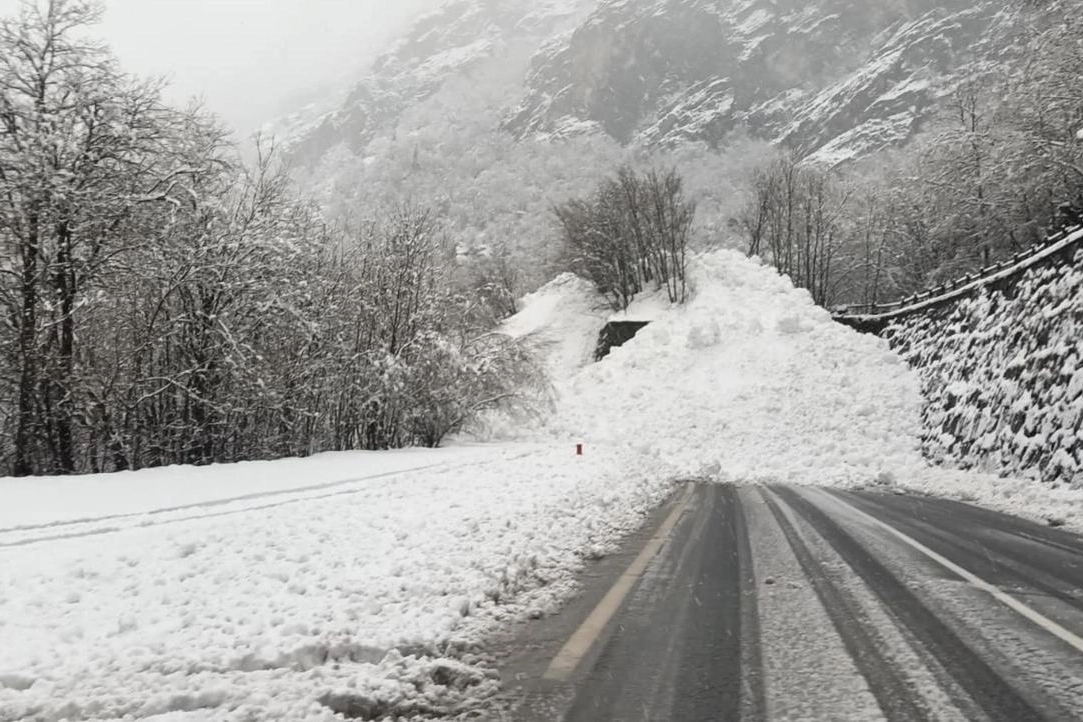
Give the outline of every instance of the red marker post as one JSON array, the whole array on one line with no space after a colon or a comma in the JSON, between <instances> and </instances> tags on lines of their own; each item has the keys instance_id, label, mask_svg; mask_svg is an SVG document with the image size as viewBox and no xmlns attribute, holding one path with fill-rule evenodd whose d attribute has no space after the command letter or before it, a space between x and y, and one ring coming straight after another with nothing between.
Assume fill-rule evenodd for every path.
<instances>
[{"instance_id":1,"label":"red marker post","mask_svg":"<svg viewBox=\"0 0 1083 722\"><path fill-rule=\"evenodd\" d=\"M579 442L576 446L576 455L579 456L583 456L583 444Z\"/></svg>"}]
</instances>

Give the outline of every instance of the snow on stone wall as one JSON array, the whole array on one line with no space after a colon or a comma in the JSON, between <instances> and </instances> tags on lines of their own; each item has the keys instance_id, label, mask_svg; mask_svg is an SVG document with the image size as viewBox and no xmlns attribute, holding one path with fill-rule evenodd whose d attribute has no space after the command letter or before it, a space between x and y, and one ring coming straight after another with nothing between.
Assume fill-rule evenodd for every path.
<instances>
[{"instance_id":1,"label":"snow on stone wall","mask_svg":"<svg viewBox=\"0 0 1083 722\"><path fill-rule=\"evenodd\" d=\"M888 327L883 335L920 375L925 396L923 449L933 461L1010 475L1034 478L1054 484L1083 485L1083 249L1076 254L1073 263L1032 269L1006 292L986 291L948 307L908 317Z\"/></svg>"}]
</instances>

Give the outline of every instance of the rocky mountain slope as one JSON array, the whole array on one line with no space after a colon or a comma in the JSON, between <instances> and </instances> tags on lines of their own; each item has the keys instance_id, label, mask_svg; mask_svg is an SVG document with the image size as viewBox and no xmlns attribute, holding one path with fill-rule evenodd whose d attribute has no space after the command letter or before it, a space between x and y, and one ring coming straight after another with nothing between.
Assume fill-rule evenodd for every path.
<instances>
[{"instance_id":1,"label":"rocky mountain slope","mask_svg":"<svg viewBox=\"0 0 1083 722\"><path fill-rule=\"evenodd\" d=\"M294 158L305 164L313 164L331 147L342 143L357 154L380 132L393 128L397 120L412 107L428 99L450 81L480 71L488 64L500 63L525 65L531 54L547 41L574 26L594 4L593 0L450 0L435 11L418 19L407 35L378 57L368 74L350 90L337 108L325 113L299 112L292 117L280 120L276 130L288 138Z\"/></svg>"},{"instance_id":2,"label":"rocky mountain slope","mask_svg":"<svg viewBox=\"0 0 1083 722\"><path fill-rule=\"evenodd\" d=\"M508 120L507 127L517 133L558 132L576 122L591 121L621 141L654 144L694 140L716 144L741 124L763 137L780 140L806 153L828 153L836 160L868 152L909 137L939 93L949 88L962 72L1003 49L1009 40L1014 15L1003 1L941 0L813 0L657 0L602 3L568 40L538 54L527 81L526 96Z\"/></svg>"},{"instance_id":3,"label":"rocky mountain slope","mask_svg":"<svg viewBox=\"0 0 1083 722\"><path fill-rule=\"evenodd\" d=\"M523 76L508 93L502 117L492 122L516 136L560 137L601 130L623 144L672 145L685 141L722 142L730 131L744 127L757 137L780 141L834 164L904 140L914 133L936 100L965 75L1002 56L1010 48L1023 0L570 0L449 0L437 11L418 20L409 34L381 57L336 110L290 128L295 157L310 163L339 143L358 153L378 132L392 128L403 112L429 97L453 78L468 77L486 63L504 63Z\"/></svg>"}]
</instances>

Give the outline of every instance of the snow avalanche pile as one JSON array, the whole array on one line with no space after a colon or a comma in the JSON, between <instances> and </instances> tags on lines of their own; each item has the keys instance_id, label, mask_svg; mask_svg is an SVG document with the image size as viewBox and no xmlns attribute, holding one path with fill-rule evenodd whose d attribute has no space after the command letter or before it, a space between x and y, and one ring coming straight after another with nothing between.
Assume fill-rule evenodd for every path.
<instances>
[{"instance_id":1,"label":"snow avalanche pile","mask_svg":"<svg viewBox=\"0 0 1083 722\"><path fill-rule=\"evenodd\" d=\"M691 264L693 295L687 305L653 312L655 320L634 339L601 362L587 366L562 388L560 408L551 425L557 433L595 444L624 445L667 462L683 475L737 481L776 481L840 485L868 483L922 463L918 443L921 400L917 379L881 339L856 333L833 322L829 314L777 272L730 250L697 257Z\"/></svg>"},{"instance_id":2,"label":"snow avalanche pile","mask_svg":"<svg viewBox=\"0 0 1083 722\"><path fill-rule=\"evenodd\" d=\"M593 359L598 333L606 321L599 311L601 301L588 281L566 272L554 279L537 292L522 298L522 310L506 322L503 330L514 336L533 336L541 351L548 377L558 384L572 376Z\"/></svg>"},{"instance_id":3,"label":"snow avalanche pile","mask_svg":"<svg viewBox=\"0 0 1083 722\"><path fill-rule=\"evenodd\" d=\"M921 454L922 402L920 378L882 339L858 333L832 321L828 313L773 269L732 251L716 251L690 260L691 299L683 306L671 306L658 296L638 299L626 313L609 314L589 285L562 277L527 299L525 309L509 328L522 324L553 340L559 406L545 429L547 436L586 444L589 457L592 449L618 453L628 469L661 462L675 477L747 483L778 482L847 487L878 486L956 498L1041 520L1078 519L1083 492L1051 488L1027 480L930 466ZM647 320L652 323L602 361L593 364L578 333L589 333L591 349L601 327L610 319Z\"/></svg>"},{"instance_id":4,"label":"snow avalanche pile","mask_svg":"<svg viewBox=\"0 0 1083 722\"><path fill-rule=\"evenodd\" d=\"M719 251L695 257L689 265L693 290L688 304L672 307L657 295L640 297L626 312L612 314L590 284L566 273L524 300L524 308L505 328L517 336L532 333L543 342L558 401L556 414L546 423L548 433L591 446L620 447L628 457L655 457L683 477L749 481L767 480L838 484L869 482L901 465L915 464L920 403L918 382L882 341L840 327L807 295L773 270L732 251ZM599 332L608 320L638 320L651 322L635 338L596 364L592 356Z\"/></svg>"}]
</instances>

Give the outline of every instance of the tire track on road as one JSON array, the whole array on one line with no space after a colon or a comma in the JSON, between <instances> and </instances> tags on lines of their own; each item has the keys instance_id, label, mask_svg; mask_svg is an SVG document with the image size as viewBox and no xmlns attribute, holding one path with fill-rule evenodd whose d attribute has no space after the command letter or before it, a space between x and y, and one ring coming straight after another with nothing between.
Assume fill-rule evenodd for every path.
<instances>
[{"instance_id":1,"label":"tire track on road","mask_svg":"<svg viewBox=\"0 0 1083 722\"><path fill-rule=\"evenodd\" d=\"M1038 721L1047 719L1046 715L1034 706L991 666L965 643L952 628L933 612L908 586L903 583L866 548L817 506L795 491L786 487L772 486L771 490L804 517L869 587L898 622L924 646L990 719L996 722Z\"/></svg>"},{"instance_id":2,"label":"tire track on road","mask_svg":"<svg viewBox=\"0 0 1083 722\"><path fill-rule=\"evenodd\" d=\"M720 625L710 625L710 612L698 609L693 614L693 624L686 626L687 642L683 645L684 657L681 661L682 674L679 678L673 720L693 719L697 710L702 710L704 697L712 699L722 720L765 720L766 711L756 586L748 528L740 496L735 485L722 485L718 492L721 517L730 523L715 524L719 553L707 558L696 580L693 597L698 607L716 604L724 622ZM696 643L703 638L701 630L710 630L719 641L716 647Z\"/></svg>"},{"instance_id":3,"label":"tire track on road","mask_svg":"<svg viewBox=\"0 0 1083 722\"><path fill-rule=\"evenodd\" d=\"M817 560L773 495L761 487L760 492L783 533L807 578L811 584L842 642L869 686L888 722L916 722L933 719L925 708L917 702L923 697L910 683L905 672L883 654L884 644L866 623L859 605L824 573L822 563Z\"/></svg>"},{"instance_id":4,"label":"tire track on road","mask_svg":"<svg viewBox=\"0 0 1083 722\"><path fill-rule=\"evenodd\" d=\"M982 525L971 528L967 523L966 528L973 538L963 538L958 531L967 515L953 516L963 504L945 508L910 498L848 494L844 497L860 509L880 517L949 557L988 581L1002 580L1002 585L1027 587L1059 600L1083 613L1083 551L1065 544L1056 544L1035 536L1035 532L1013 525L1006 529ZM1031 549L1024 553L1004 537L1004 533L1020 536ZM981 548L980 554L974 547L975 541ZM1032 553L1037 545L1041 553Z\"/></svg>"},{"instance_id":5,"label":"tire track on road","mask_svg":"<svg viewBox=\"0 0 1083 722\"><path fill-rule=\"evenodd\" d=\"M640 719L663 720L703 720L704 710L711 710L711 719L752 722L767 719L756 591L748 529L736 486L698 486L696 499L662 551L625 601L609 637L603 640L591 667L581 677L567 680L579 690L563 718L567 722L598 722Z\"/></svg>"}]
</instances>

